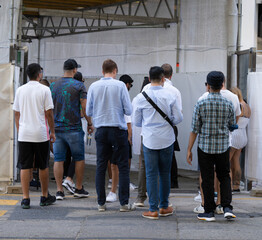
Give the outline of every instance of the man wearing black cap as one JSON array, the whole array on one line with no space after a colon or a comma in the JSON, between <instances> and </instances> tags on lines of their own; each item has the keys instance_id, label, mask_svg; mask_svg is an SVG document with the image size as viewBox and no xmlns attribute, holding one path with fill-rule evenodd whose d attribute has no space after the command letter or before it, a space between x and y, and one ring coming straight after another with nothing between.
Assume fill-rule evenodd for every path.
<instances>
[{"instance_id":1,"label":"man wearing black cap","mask_svg":"<svg viewBox=\"0 0 262 240\"><path fill-rule=\"evenodd\" d=\"M192 154L191 150L198 134L198 158L202 180L202 185L204 196L204 207L205 213L198 213L198 220L215 221L214 212L216 205L214 201L214 165L216 170L217 176L220 182L221 192L221 202L224 212L224 217L228 219L234 218L236 217L232 211L233 207L231 205L232 197L231 188L229 156L229 128L236 123L234 108L232 102L223 97L220 92L224 79L223 72L213 71L207 75L207 86L209 93L207 97L198 101L194 108L192 120L192 130L190 134L187 155L187 161L191 166L192 162Z\"/></svg>"},{"instance_id":2,"label":"man wearing black cap","mask_svg":"<svg viewBox=\"0 0 262 240\"><path fill-rule=\"evenodd\" d=\"M52 83L50 87L54 104L54 110L55 130L57 138L57 141L54 145L54 173L57 185L56 200L63 200L64 194L62 185L63 175L63 166L66 156L67 148L69 147L72 155L73 161L75 161L76 182L76 186L74 194L75 197L86 197L89 195L87 191L85 191L82 185L85 164L84 160L85 156L84 139L84 133L82 129L80 106L80 103L85 117L88 123L88 131L90 134L93 130L91 119L85 114L86 104L87 92L83 82L78 81L73 78L79 67L82 67L73 59L69 59L64 62L63 70L64 68L64 76L60 79Z\"/></svg>"}]
</instances>

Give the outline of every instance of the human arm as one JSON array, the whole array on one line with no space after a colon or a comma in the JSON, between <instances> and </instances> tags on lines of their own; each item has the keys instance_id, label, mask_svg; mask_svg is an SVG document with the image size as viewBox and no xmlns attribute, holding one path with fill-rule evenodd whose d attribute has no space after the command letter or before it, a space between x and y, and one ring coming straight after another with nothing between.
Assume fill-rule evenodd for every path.
<instances>
[{"instance_id":1,"label":"human arm","mask_svg":"<svg viewBox=\"0 0 262 240\"><path fill-rule=\"evenodd\" d=\"M122 91L121 98L123 106L124 112L125 115L130 116L132 113L132 106L129 94L127 89L124 83L123 83L122 87Z\"/></svg>"},{"instance_id":2,"label":"human arm","mask_svg":"<svg viewBox=\"0 0 262 240\"><path fill-rule=\"evenodd\" d=\"M86 111L86 109L87 99L85 99L81 98L80 101L82 109L82 113L85 118L86 119L88 124L87 123L88 127L87 125L87 131L89 134L93 133L94 129L94 127L92 123L91 117L87 116Z\"/></svg>"},{"instance_id":3,"label":"human arm","mask_svg":"<svg viewBox=\"0 0 262 240\"><path fill-rule=\"evenodd\" d=\"M45 111L45 115L47 119L50 131L50 139L51 143L54 143L56 139L55 134L54 124L53 109L48 109L50 110Z\"/></svg>"},{"instance_id":4,"label":"human arm","mask_svg":"<svg viewBox=\"0 0 262 240\"><path fill-rule=\"evenodd\" d=\"M171 116L172 114L171 120L174 126L175 125L176 125L180 123L183 119L183 114L181 109L178 104L177 99L171 106Z\"/></svg>"},{"instance_id":5,"label":"human arm","mask_svg":"<svg viewBox=\"0 0 262 240\"><path fill-rule=\"evenodd\" d=\"M127 123L128 133L128 140L130 144L131 146L132 144L132 130L131 123Z\"/></svg>"},{"instance_id":6,"label":"human arm","mask_svg":"<svg viewBox=\"0 0 262 240\"><path fill-rule=\"evenodd\" d=\"M142 111L139 107L139 96L141 95L137 95L133 100L133 107L132 118L132 122L135 126L140 127L142 127Z\"/></svg>"},{"instance_id":7,"label":"human arm","mask_svg":"<svg viewBox=\"0 0 262 240\"><path fill-rule=\"evenodd\" d=\"M231 130L231 132L238 128L239 127L235 124L237 124L237 119L236 121L237 117L235 115L235 110L234 112L233 104L231 104L228 118L228 127L230 132Z\"/></svg>"},{"instance_id":8,"label":"human arm","mask_svg":"<svg viewBox=\"0 0 262 240\"><path fill-rule=\"evenodd\" d=\"M18 133L19 131L19 122L20 116L20 112L14 111L15 117L15 122L17 130Z\"/></svg>"},{"instance_id":9,"label":"human arm","mask_svg":"<svg viewBox=\"0 0 262 240\"><path fill-rule=\"evenodd\" d=\"M192 165L192 148L196 139L197 135L197 134L198 133L190 132L189 141L187 151L187 161L189 165Z\"/></svg>"}]
</instances>

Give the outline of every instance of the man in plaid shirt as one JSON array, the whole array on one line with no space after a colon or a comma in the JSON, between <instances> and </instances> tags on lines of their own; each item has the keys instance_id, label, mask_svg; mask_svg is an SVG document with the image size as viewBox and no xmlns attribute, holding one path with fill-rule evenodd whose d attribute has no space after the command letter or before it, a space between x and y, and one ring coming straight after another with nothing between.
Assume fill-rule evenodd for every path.
<instances>
[{"instance_id":1,"label":"man in plaid shirt","mask_svg":"<svg viewBox=\"0 0 262 240\"><path fill-rule=\"evenodd\" d=\"M221 204L224 210L224 217L228 219L234 218L236 217L232 211L233 207L231 205L232 197L231 188L229 154L229 129L236 124L234 109L232 102L223 97L220 93L224 79L224 76L222 72L212 71L207 76L207 81L206 83L209 93L207 97L198 101L194 108L192 120L192 129L190 134L187 155L187 161L191 166L192 162L192 154L191 150L198 134L198 158L202 180L202 185L204 196L204 208L205 212L198 214L198 220L215 221L214 212L216 205L214 201L214 165L217 176L220 182L221 194Z\"/></svg>"}]
</instances>

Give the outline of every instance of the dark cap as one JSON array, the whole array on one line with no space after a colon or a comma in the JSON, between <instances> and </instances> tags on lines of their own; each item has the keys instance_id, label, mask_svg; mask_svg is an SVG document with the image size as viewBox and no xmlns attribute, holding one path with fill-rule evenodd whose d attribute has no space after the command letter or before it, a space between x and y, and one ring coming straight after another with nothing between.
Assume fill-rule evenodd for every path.
<instances>
[{"instance_id":1,"label":"dark cap","mask_svg":"<svg viewBox=\"0 0 262 240\"><path fill-rule=\"evenodd\" d=\"M211 86L218 87L222 86L223 83L225 78L223 73L219 71L214 71L210 72L207 76L207 84Z\"/></svg>"},{"instance_id":2,"label":"dark cap","mask_svg":"<svg viewBox=\"0 0 262 240\"><path fill-rule=\"evenodd\" d=\"M133 83L133 80L129 75L125 74L126 75L122 75L119 79L121 81L125 83L125 84L128 83Z\"/></svg>"},{"instance_id":3,"label":"dark cap","mask_svg":"<svg viewBox=\"0 0 262 240\"><path fill-rule=\"evenodd\" d=\"M82 66L80 65L73 59L69 59L64 62L64 66L63 69L66 70L72 70L76 68L80 68Z\"/></svg>"}]
</instances>

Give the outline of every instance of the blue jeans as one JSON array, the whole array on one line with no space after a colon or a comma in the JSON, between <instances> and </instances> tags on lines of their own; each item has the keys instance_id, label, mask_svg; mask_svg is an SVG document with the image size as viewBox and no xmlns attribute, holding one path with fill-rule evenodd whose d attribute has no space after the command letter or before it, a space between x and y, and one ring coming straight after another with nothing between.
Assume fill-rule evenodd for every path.
<instances>
[{"instance_id":1,"label":"blue jeans","mask_svg":"<svg viewBox=\"0 0 262 240\"><path fill-rule=\"evenodd\" d=\"M144 156L145 160L146 174L147 190L149 198L149 211L158 211L158 207L166 209L168 206L168 199L170 191L170 175L171 167L173 152L173 144L166 148L157 150L149 149L143 145ZM159 176L159 192L158 189L158 174ZM159 202L160 199L160 204Z\"/></svg>"},{"instance_id":2,"label":"blue jeans","mask_svg":"<svg viewBox=\"0 0 262 240\"><path fill-rule=\"evenodd\" d=\"M84 136L85 134L83 130L79 131L59 132L55 132L56 137L56 141L53 145L54 157L54 161L57 162L66 161L67 149L70 148L71 154L73 161L82 161L85 159L85 155Z\"/></svg>"},{"instance_id":3,"label":"blue jeans","mask_svg":"<svg viewBox=\"0 0 262 240\"><path fill-rule=\"evenodd\" d=\"M96 189L98 197L98 205L104 205L106 201L105 184L105 177L108 161L111 158L118 167L119 171L119 200L121 205L128 204L129 196L129 179L128 148L128 136L126 130L122 130L116 127L101 127L96 130L95 138L96 142L97 154L96 182Z\"/></svg>"}]
</instances>

